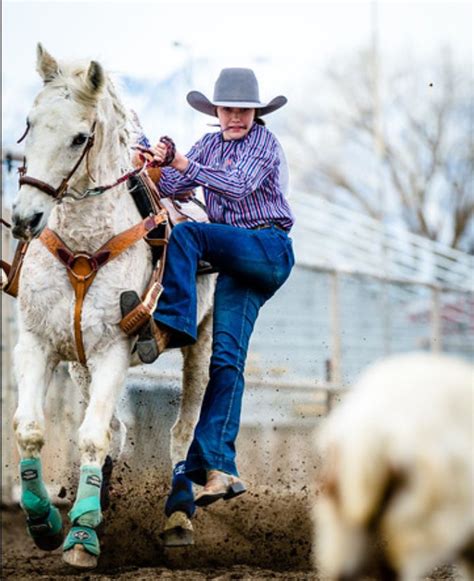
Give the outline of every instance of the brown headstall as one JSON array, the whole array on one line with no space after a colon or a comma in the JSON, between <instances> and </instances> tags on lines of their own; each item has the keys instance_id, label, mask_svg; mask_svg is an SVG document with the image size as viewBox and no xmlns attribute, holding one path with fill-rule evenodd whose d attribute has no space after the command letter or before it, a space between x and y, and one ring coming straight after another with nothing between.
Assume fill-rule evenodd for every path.
<instances>
[{"instance_id":1,"label":"brown headstall","mask_svg":"<svg viewBox=\"0 0 474 581\"><path fill-rule=\"evenodd\" d=\"M56 188L45 182L36 178L26 175L27 170L25 165L19 169L20 176L19 181L20 188L23 185L30 185L42 191L56 200L59 201L63 198L67 191L71 177L72 177L79 167L81 163L94 145L96 122L95 120L85 146L78 160L69 173L62 181L58 187ZM18 142L23 140L28 132L29 128L29 123L25 132L21 139ZM90 177L89 169L86 167Z\"/></svg>"}]
</instances>

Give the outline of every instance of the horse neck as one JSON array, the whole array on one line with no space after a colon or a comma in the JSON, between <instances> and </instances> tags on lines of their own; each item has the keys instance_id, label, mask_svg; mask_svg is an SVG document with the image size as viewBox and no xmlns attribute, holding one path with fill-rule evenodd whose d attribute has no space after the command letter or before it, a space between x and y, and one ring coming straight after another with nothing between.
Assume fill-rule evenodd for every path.
<instances>
[{"instance_id":1,"label":"horse neck","mask_svg":"<svg viewBox=\"0 0 474 581\"><path fill-rule=\"evenodd\" d=\"M140 216L131 196L128 192L126 184L121 184L98 196L78 201L67 198L53 211L48 226L55 231L71 249L92 252L112 237L140 220ZM115 182L123 173L130 170L130 148L125 140L118 139L117 130L117 125L110 123L98 129L97 142L101 147L91 155L90 163L91 171L95 181L89 187L105 185Z\"/></svg>"}]
</instances>

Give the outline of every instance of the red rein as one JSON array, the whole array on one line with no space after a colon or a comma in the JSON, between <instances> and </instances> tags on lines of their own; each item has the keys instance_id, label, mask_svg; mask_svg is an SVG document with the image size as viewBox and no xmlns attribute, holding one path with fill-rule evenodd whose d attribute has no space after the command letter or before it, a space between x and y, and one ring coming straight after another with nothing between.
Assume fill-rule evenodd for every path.
<instances>
[{"instance_id":1,"label":"red rein","mask_svg":"<svg viewBox=\"0 0 474 581\"><path fill-rule=\"evenodd\" d=\"M132 147L140 152L140 157L143 162L143 166L125 174L111 184L103 186L98 186L89 190L88 189L89 195L99 195L110 189L119 185L134 176L139 174L149 168L163 167L171 164L174 159L176 152L176 148L172 139L167 136L162 136L159 141L165 145L167 150L164 161L160 163L155 160L148 161L144 154L154 155L153 154L150 149L144 147L139 145Z\"/></svg>"}]
</instances>

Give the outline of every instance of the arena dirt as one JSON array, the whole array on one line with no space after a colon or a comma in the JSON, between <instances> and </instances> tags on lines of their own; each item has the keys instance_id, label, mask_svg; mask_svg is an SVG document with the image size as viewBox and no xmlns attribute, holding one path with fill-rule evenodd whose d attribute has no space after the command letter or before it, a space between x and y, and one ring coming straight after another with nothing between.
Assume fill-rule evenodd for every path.
<instances>
[{"instance_id":1,"label":"arena dirt","mask_svg":"<svg viewBox=\"0 0 474 581\"><path fill-rule=\"evenodd\" d=\"M220 502L199 511L193 521L195 530L195 546L171 550L163 547L159 535L163 523L162 510L166 489L144 482L140 490L128 488L125 477L118 476L112 492L111 505L106 515L106 526L102 536L102 554L99 569L89 573L77 573L62 562L60 550L45 553L36 548L26 532L23 514L18 508L2 511L2 579L23 581L38 580L82 580L86 581L116 579L191 581L212 580L216 581L253 580L323 581L311 569L311 527L309 515L309 497L305 490L286 494L274 491L268 487L260 487L231 502ZM434 574L430 579L456 579L447 568Z\"/></svg>"},{"instance_id":2,"label":"arena dirt","mask_svg":"<svg viewBox=\"0 0 474 581\"><path fill-rule=\"evenodd\" d=\"M2 511L2 533L3 564L2 579L28 580L33 579L82 579L91 581L97 579L132 579L209 580L283 579L308 581L319 579L310 569L310 529L303 499L298 503L292 498L273 497L269 489L263 489L227 503L221 502L209 508L200 510L194 520L196 543L193 547L170 550L163 547L159 535L163 521L159 510L154 520L150 501L130 502L129 490L124 498L121 492L113 490L111 507L107 513L107 525L102 536L102 555L99 568L91 574L78 574L62 563L60 550L47 554L37 549L26 534L23 515L19 509ZM158 496L164 501L164 489ZM293 538L289 538L289 531L294 531ZM133 503L133 513L129 508Z\"/></svg>"}]
</instances>

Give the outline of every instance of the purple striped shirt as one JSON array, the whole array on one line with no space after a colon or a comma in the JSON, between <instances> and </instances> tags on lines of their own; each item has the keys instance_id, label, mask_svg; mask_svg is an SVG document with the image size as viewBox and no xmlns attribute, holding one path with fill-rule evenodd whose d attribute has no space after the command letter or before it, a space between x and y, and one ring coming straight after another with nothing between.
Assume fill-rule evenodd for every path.
<instances>
[{"instance_id":1,"label":"purple striped shirt","mask_svg":"<svg viewBox=\"0 0 474 581\"><path fill-rule=\"evenodd\" d=\"M224 141L221 132L210 133L203 136L186 155L189 160L189 164L185 171L181 172L169 167L164 168L158 185L161 195L168 196L186 192L195 187L202 186L210 221L246 228L253 228L263 224L274 223L289 231L294 222L294 218L280 185L280 161L277 142L272 133L263 126L254 123L248 134L243 139Z\"/></svg>"}]
</instances>

